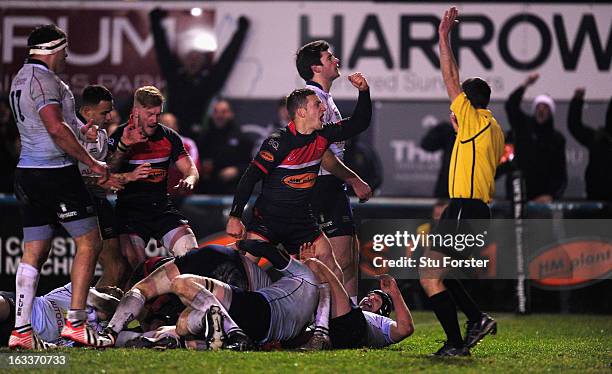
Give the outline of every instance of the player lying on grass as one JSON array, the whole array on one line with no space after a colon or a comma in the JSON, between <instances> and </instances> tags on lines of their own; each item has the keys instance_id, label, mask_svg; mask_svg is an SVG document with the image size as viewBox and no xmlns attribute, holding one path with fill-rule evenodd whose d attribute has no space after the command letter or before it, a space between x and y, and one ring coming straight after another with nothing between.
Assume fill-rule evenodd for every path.
<instances>
[{"instance_id":1,"label":"player lying on grass","mask_svg":"<svg viewBox=\"0 0 612 374\"><path fill-rule=\"evenodd\" d=\"M72 284L68 283L64 286L55 289L43 296L34 298L32 313L32 327L35 333L46 342L60 346L73 345L72 341L61 338L60 333L65 324L65 316L70 307L72 292ZM93 327L100 331L103 324L112 316L123 294L121 290L115 287L105 286L97 289L90 288L87 300L87 322ZM0 346L7 346L9 337L15 320L14 312L16 300L15 293L0 291Z\"/></svg>"},{"instance_id":2,"label":"player lying on grass","mask_svg":"<svg viewBox=\"0 0 612 374\"><path fill-rule=\"evenodd\" d=\"M216 278L227 284L246 290L252 291L270 285L271 281L265 272L252 262L231 248L217 245L210 245L190 252L179 258L170 259L133 286L124 296L108 326L107 333L116 338L117 334L132 320L137 317L142 316L141 312L145 309L145 304L160 296L174 293L173 284L177 277L186 274L207 277L206 279ZM185 308L181 304L180 308L171 308L176 316L165 323L174 323L178 318L178 314ZM159 324L152 326L145 326L145 331L157 328Z\"/></svg>"},{"instance_id":3,"label":"player lying on grass","mask_svg":"<svg viewBox=\"0 0 612 374\"><path fill-rule=\"evenodd\" d=\"M175 278L172 283L172 290L188 306L177 321L176 332L184 337L194 336L204 338L208 349L226 348L238 350L249 350L252 340L258 344L288 340L296 337L313 319L318 298L318 284L313 273L303 264L292 258L284 251L264 242L255 240L246 240L235 243L239 249L257 257L265 257L281 273L282 278L268 286L254 291L241 289L210 278L192 275L182 275Z\"/></svg>"},{"instance_id":4,"label":"player lying on grass","mask_svg":"<svg viewBox=\"0 0 612 374\"><path fill-rule=\"evenodd\" d=\"M367 347L378 348L397 343L409 336L415 331L411 314L403 298L394 278L388 275L380 275L380 289L370 291L360 302L358 307L353 304L342 284L329 268L319 261L314 261L315 254L313 246L309 243L302 246L300 254L305 263L321 282L314 334L303 348L309 350L330 348L339 349ZM394 308L396 313L395 321L388 317Z\"/></svg>"}]
</instances>

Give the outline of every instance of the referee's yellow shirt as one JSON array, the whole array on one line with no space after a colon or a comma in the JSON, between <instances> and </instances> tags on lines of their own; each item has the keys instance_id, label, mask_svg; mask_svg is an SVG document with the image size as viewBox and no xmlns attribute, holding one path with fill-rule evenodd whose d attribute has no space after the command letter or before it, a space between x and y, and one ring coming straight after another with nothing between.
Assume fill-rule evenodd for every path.
<instances>
[{"instance_id":1,"label":"referee's yellow shirt","mask_svg":"<svg viewBox=\"0 0 612 374\"><path fill-rule=\"evenodd\" d=\"M475 109L462 91L453 101L450 108L457 118L458 130L453 149L449 171L449 194L451 198L462 198L479 199L486 203L490 202L494 194L495 188L495 172L503 153L504 143L504 133L489 109Z\"/></svg>"}]
</instances>

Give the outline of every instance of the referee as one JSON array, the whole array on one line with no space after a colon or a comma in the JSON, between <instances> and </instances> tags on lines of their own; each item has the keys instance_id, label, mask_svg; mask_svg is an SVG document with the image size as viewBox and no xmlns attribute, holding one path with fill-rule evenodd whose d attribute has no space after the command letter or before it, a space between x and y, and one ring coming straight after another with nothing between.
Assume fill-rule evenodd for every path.
<instances>
[{"instance_id":1,"label":"referee","mask_svg":"<svg viewBox=\"0 0 612 374\"><path fill-rule=\"evenodd\" d=\"M484 228L473 224L478 221L488 222L491 216L488 205L494 193L494 181L495 171L503 152L504 142L503 131L488 108L491 90L488 84L482 78L469 78L460 85L458 68L450 47L449 36L451 30L457 21L458 11L454 6L446 11L438 29L439 35L440 63L444 82L451 102L451 121L457 134L453 149L449 172L449 189L450 203L441 216L436 232L443 235L448 234L482 233ZM486 314L482 313L457 279L445 280L451 268L420 268L420 282L430 300L431 305L447 336L446 344L433 355L442 356L462 356L469 355L469 349L477 344L485 335L496 332L496 322ZM471 255L470 247L462 250L451 247L434 247L426 251L424 256L442 262L442 258L446 256L459 259L467 259ZM456 310L456 305L467 315L468 322L465 340L461 336Z\"/></svg>"}]
</instances>

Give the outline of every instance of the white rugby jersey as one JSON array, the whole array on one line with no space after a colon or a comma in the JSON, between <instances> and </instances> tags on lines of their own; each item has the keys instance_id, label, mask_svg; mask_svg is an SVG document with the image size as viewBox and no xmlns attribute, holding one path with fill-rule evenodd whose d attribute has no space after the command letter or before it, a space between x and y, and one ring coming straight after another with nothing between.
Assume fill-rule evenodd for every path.
<instances>
[{"instance_id":1,"label":"white rugby jersey","mask_svg":"<svg viewBox=\"0 0 612 374\"><path fill-rule=\"evenodd\" d=\"M64 167L75 163L71 157L54 143L46 129L39 115L39 111L46 106L52 104L60 105L65 122L71 127L74 133L80 135L79 128L79 122L76 116L75 109L74 97L68 86L42 62L34 59L28 59L12 81L9 97L10 104L19 130L21 141L21 153L17 167L24 168L55 168Z\"/></svg>"},{"instance_id":2,"label":"white rugby jersey","mask_svg":"<svg viewBox=\"0 0 612 374\"><path fill-rule=\"evenodd\" d=\"M32 308L32 328L42 339L48 342L53 342L59 340L61 331L65 324L65 319L70 306L72 291L72 285L69 283L64 286L55 289L43 296L34 298L34 302ZM95 310L91 307L87 306L88 323L97 329L97 318Z\"/></svg>"},{"instance_id":3,"label":"white rugby jersey","mask_svg":"<svg viewBox=\"0 0 612 374\"><path fill-rule=\"evenodd\" d=\"M391 339L390 332L391 325L394 321L390 318L374 313L363 311L367 324L367 346L374 348L380 348L396 343Z\"/></svg>"},{"instance_id":4,"label":"white rugby jersey","mask_svg":"<svg viewBox=\"0 0 612 374\"><path fill-rule=\"evenodd\" d=\"M326 106L326 110L323 117L323 123L328 123L330 122L335 123L340 121L342 117L330 93L324 91L318 83L309 80L306 84L306 88L311 89L316 93L319 98ZM343 160L345 143L344 141L341 141L330 144L329 149L331 151L341 160ZM321 167L319 171L319 175L331 175L331 173Z\"/></svg>"}]
</instances>

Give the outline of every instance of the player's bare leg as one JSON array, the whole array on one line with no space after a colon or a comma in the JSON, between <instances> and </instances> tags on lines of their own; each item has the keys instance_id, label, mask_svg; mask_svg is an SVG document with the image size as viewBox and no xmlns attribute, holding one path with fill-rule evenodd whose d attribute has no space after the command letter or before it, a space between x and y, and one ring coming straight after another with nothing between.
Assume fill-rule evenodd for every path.
<instances>
[{"instance_id":1,"label":"player's bare leg","mask_svg":"<svg viewBox=\"0 0 612 374\"><path fill-rule=\"evenodd\" d=\"M112 333L117 334L130 322L139 315L143 308L145 303L152 298L172 292L172 281L181 274L173 262L167 262L135 285L123 297L108 326Z\"/></svg>"},{"instance_id":2,"label":"player's bare leg","mask_svg":"<svg viewBox=\"0 0 612 374\"><path fill-rule=\"evenodd\" d=\"M344 278L342 270L339 265L334 255L331 244L329 240L325 234L321 234L317 240L313 243L317 259L324 263L336 276L343 284L344 282Z\"/></svg>"},{"instance_id":3,"label":"player's bare leg","mask_svg":"<svg viewBox=\"0 0 612 374\"><path fill-rule=\"evenodd\" d=\"M130 266L127 260L121 252L118 238L112 238L103 241L102 248L98 260L103 270L102 275L96 284L96 287L111 286L115 286L120 288L123 290L130 272Z\"/></svg>"},{"instance_id":4,"label":"player's bare leg","mask_svg":"<svg viewBox=\"0 0 612 374\"><path fill-rule=\"evenodd\" d=\"M193 310L187 315L186 330L193 335L200 335L205 336L209 349L218 349L223 347L236 350L246 350L250 348L251 344L247 337L231 317L227 311L230 307L232 298L232 292L230 286L222 282L210 278L192 275L182 275L175 278L172 284L172 290L175 295L179 296L183 303ZM220 332L217 326L221 328Z\"/></svg>"},{"instance_id":5,"label":"player's bare leg","mask_svg":"<svg viewBox=\"0 0 612 374\"><path fill-rule=\"evenodd\" d=\"M119 237L120 244L120 248L123 255L127 260L132 269L134 269L141 263L146 260L145 250L146 244L143 239L139 236L135 234L121 234Z\"/></svg>"},{"instance_id":6,"label":"player's bare leg","mask_svg":"<svg viewBox=\"0 0 612 374\"><path fill-rule=\"evenodd\" d=\"M329 240L331 244L334 255L342 271L344 279L344 287L351 298L357 304L358 282L358 261L359 251L358 242L355 236L344 235L344 236L331 237Z\"/></svg>"},{"instance_id":7,"label":"player's bare leg","mask_svg":"<svg viewBox=\"0 0 612 374\"><path fill-rule=\"evenodd\" d=\"M88 315L86 310L89 288L92 283L95 267L102 245L99 229L96 222L96 227L81 235L74 238L77 246L77 250L72 267L71 277L72 283L72 289L71 308L67 314L66 323L62 330L61 335L64 338L69 339L79 344L97 347L104 347L114 345L114 337L107 336L99 333L87 324L87 319Z\"/></svg>"}]
</instances>

